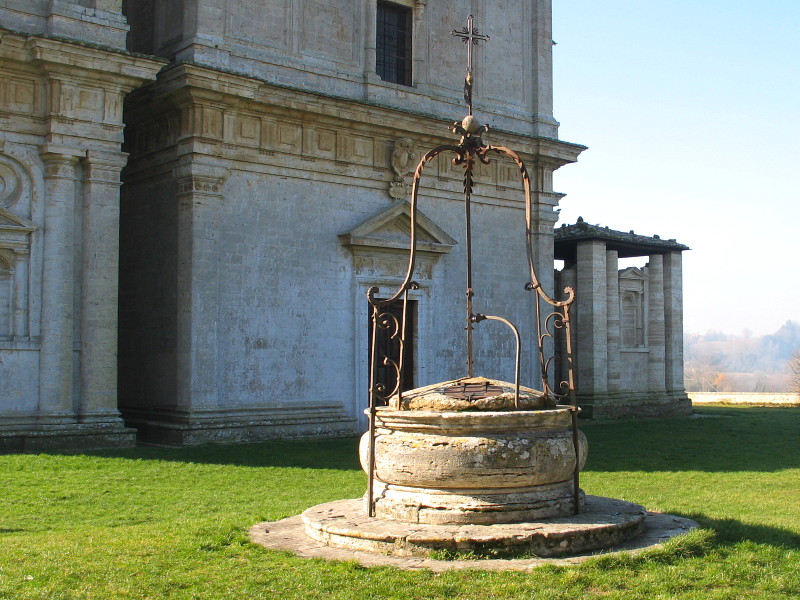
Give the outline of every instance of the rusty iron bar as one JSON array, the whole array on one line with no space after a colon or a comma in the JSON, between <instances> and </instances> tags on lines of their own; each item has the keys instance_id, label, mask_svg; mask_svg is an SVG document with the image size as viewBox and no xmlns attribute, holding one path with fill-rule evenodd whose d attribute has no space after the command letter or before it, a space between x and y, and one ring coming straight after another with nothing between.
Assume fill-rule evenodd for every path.
<instances>
[{"instance_id":1,"label":"rusty iron bar","mask_svg":"<svg viewBox=\"0 0 800 600\"><path fill-rule=\"evenodd\" d=\"M472 161L468 158L465 165L464 187L465 207L466 283L466 321L467 343L467 377L474 377L473 346L473 305L474 291L472 283L472 242L471 219L471 199L472 185L471 176Z\"/></svg>"},{"instance_id":2,"label":"rusty iron bar","mask_svg":"<svg viewBox=\"0 0 800 600\"><path fill-rule=\"evenodd\" d=\"M377 366L375 358L377 354L377 324L379 308L373 305L372 316L372 325L370 368L369 402L368 415L368 429L369 433L368 442L368 492L367 490L368 503L367 511L369 517L375 517L374 490L375 456L375 431L376 409L376 376Z\"/></svg>"},{"instance_id":3,"label":"rusty iron bar","mask_svg":"<svg viewBox=\"0 0 800 600\"><path fill-rule=\"evenodd\" d=\"M514 405L516 409L520 409L520 375L521 353L521 340L518 328L511 322L503 317L479 314L472 316L472 320L477 323L483 320L491 320L500 322L508 326L514 334L516 346L515 359L515 388Z\"/></svg>"}]
</instances>

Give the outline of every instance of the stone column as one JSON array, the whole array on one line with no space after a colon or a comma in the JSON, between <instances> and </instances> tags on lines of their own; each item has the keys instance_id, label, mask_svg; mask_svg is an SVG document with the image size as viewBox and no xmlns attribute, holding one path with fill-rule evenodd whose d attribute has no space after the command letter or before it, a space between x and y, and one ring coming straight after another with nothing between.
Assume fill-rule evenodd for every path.
<instances>
[{"instance_id":1,"label":"stone column","mask_svg":"<svg viewBox=\"0 0 800 600\"><path fill-rule=\"evenodd\" d=\"M648 358L648 392L657 397L663 397L665 390L665 332L663 256L659 254L649 256L648 269L648 295L647 299L648 311L648 327L647 336L649 353Z\"/></svg>"},{"instance_id":2,"label":"stone column","mask_svg":"<svg viewBox=\"0 0 800 600\"><path fill-rule=\"evenodd\" d=\"M686 397L684 382L683 329L682 259L682 254L678 252L672 252L664 255L664 294L665 316L665 350L666 390L671 397L678 398Z\"/></svg>"},{"instance_id":3,"label":"stone column","mask_svg":"<svg viewBox=\"0 0 800 600\"><path fill-rule=\"evenodd\" d=\"M75 149L48 144L39 149L45 172L44 241L42 283L42 304L39 413L45 418L72 420L74 415L73 398L73 350L74 304L74 242L76 185L78 158L84 153Z\"/></svg>"},{"instance_id":4,"label":"stone column","mask_svg":"<svg viewBox=\"0 0 800 600\"><path fill-rule=\"evenodd\" d=\"M82 422L115 420L119 418L117 407L117 351L119 244L119 202L120 172L126 163L127 155L119 152L101 152L89 150L84 163L84 186L82 239L83 275L81 286L82 302L81 306L80 339L81 348L79 417Z\"/></svg>"},{"instance_id":5,"label":"stone column","mask_svg":"<svg viewBox=\"0 0 800 600\"><path fill-rule=\"evenodd\" d=\"M577 243L577 280L576 301L578 305L577 334L577 345L579 349L580 359L578 364L577 383L580 396L589 400L607 395L607 298L606 247L604 242L591 240Z\"/></svg>"},{"instance_id":6,"label":"stone column","mask_svg":"<svg viewBox=\"0 0 800 600\"><path fill-rule=\"evenodd\" d=\"M620 386L621 370L620 345L621 341L620 322L619 268L617 251L606 251L606 280L607 302L607 355L608 391L619 391Z\"/></svg>"},{"instance_id":7,"label":"stone column","mask_svg":"<svg viewBox=\"0 0 800 600\"><path fill-rule=\"evenodd\" d=\"M175 171L178 185L177 348L177 408L182 411L215 406L218 400L217 382L218 360L219 258L218 254L219 210L223 200L222 186L227 170L186 159Z\"/></svg>"}]
</instances>

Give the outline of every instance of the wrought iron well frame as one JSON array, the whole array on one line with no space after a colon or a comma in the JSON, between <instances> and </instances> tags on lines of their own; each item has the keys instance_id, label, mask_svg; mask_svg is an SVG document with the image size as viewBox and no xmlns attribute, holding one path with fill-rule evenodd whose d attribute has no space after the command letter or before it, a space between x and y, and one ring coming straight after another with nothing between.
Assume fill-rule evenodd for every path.
<instances>
[{"instance_id":1,"label":"wrought iron well frame","mask_svg":"<svg viewBox=\"0 0 800 600\"><path fill-rule=\"evenodd\" d=\"M425 154L417 164L413 177L410 202L410 245L408 265L403 282L389 298L381 299L376 297L380 290L374 285L366 291L372 311L372 332L369 374L368 477L368 516L375 516L374 494L376 414L379 403L388 403L393 396L398 395L397 407L402 411L403 374L407 366L404 362L410 291L419 289L419 284L413 280L417 251L417 219L420 182L426 165L442 153L449 152L456 154L451 163L464 167L463 184L467 273L466 280L467 377L473 377L473 328L484 319L502 322L512 329L516 342L515 379L515 406L519 409L520 369L520 336L516 327L503 317L473 313L471 199L474 186L474 169L477 161L490 164L489 154L498 154L511 159L519 169L525 197L525 236L529 278L524 287L535 294L536 341L542 393L558 401L566 401L571 414L572 441L575 454L575 466L573 476L573 501L575 514L579 513L579 445L577 419L579 411L575 390L571 311L575 298L573 287L564 287L565 300L555 300L544 290L536 272L533 248L535 240L534 215L539 208L539 201L533 193L531 178L521 157L510 148L483 143L482 134L490 129L485 125L478 125L472 114L472 94L473 82L471 46L489 39L473 28L473 18L471 14L466 28L450 33L463 39L469 46L467 72L464 97L469 109L467 117L451 126L451 132L461 135L460 143L439 145ZM555 330L563 330L564 347L562 357L565 376L554 388L550 385L555 356L546 356L545 345L548 338L555 340ZM379 328L400 345L397 361L388 356L379 357L377 339ZM378 360L396 372L395 389L387 390L385 385L377 380ZM402 303L400 319L385 310L399 299Z\"/></svg>"}]
</instances>

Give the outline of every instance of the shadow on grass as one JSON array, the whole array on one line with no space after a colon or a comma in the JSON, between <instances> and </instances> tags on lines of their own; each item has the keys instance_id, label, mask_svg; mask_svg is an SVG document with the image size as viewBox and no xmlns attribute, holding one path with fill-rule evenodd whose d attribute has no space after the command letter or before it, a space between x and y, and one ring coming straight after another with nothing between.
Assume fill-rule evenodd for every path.
<instances>
[{"instance_id":1,"label":"shadow on grass","mask_svg":"<svg viewBox=\"0 0 800 600\"><path fill-rule=\"evenodd\" d=\"M681 515L696 521L702 528L714 530L716 545L719 546L746 541L783 548L800 550L800 533L787 529L744 523L734 519L717 519L701 514L694 514L690 515Z\"/></svg>"},{"instance_id":2,"label":"shadow on grass","mask_svg":"<svg viewBox=\"0 0 800 600\"><path fill-rule=\"evenodd\" d=\"M235 444L216 444L179 448L145 447L87 452L81 453L90 456L129 458L135 460L148 460L258 467L286 467L316 469L361 470L357 454L358 438L336 438L329 439L276 440L263 442Z\"/></svg>"},{"instance_id":3,"label":"shadow on grass","mask_svg":"<svg viewBox=\"0 0 800 600\"><path fill-rule=\"evenodd\" d=\"M800 408L704 407L696 412L696 418L581 422L581 427L589 440L589 460L585 468L586 472L616 472L620 471L665 472L688 471L711 472L773 472L800 467ZM95 456L110 456L144 460L161 460L238 466L315 468L345 470L360 470L357 454L358 438L281 440L242 444L213 444L182 448L142 447L84 453Z\"/></svg>"},{"instance_id":4,"label":"shadow on grass","mask_svg":"<svg viewBox=\"0 0 800 600\"><path fill-rule=\"evenodd\" d=\"M694 417L668 419L585 422L580 424L589 441L589 460L584 470L596 472L635 471L653 472L662 471L739 472L744 471L771 472L800 467L800 409L789 408L715 407L704 407L695 411Z\"/></svg>"}]
</instances>

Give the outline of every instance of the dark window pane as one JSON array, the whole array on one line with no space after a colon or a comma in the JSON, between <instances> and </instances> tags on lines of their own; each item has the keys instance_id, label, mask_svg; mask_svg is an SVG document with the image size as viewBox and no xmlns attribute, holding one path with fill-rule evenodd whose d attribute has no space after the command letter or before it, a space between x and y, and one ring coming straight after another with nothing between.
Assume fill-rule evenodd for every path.
<instances>
[{"instance_id":1,"label":"dark window pane","mask_svg":"<svg viewBox=\"0 0 800 600\"><path fill-rule=\"evenodd\" d=\"M412 12L410 8L387 2L378 2L377 9L376 50L376 71L382 80L409 86L411 85L411 32Z\"/></svg>"}]
</instances>

